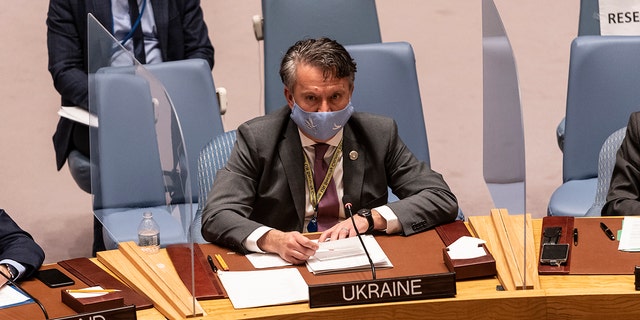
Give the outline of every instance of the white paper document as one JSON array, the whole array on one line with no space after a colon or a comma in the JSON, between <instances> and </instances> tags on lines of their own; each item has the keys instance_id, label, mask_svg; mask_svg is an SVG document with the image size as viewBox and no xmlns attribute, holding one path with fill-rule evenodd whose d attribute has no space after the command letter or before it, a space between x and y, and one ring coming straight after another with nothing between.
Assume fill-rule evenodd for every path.
<instances>
[{"instance_id":1,"label":"white paper document","mask_svg":"<svg viewBox=\"0 0 640 320\"><path fill-rule=\"evenodd\" d=\"M293 265L281 258L278 254L270 253L251 253L246 255L245 255L252 264L254 268L259 269L277 267Z\"/></svg>"},{"instance_id":2,"label":"white paper document","mask_svg":"<svg viewBox=\"0 0 640 320\"><path fill-rule=\"evenodd\" d=\"M11 306L22 304L33 301L29 297L23 294L16 289L10 285L5 285L0 288L0 308L10 307Z\"/></svg>"},{"instance_id":3,"label":"white paper document","mask_svg":"<svg viewBox=\"0 0 640 320\"><path fill-rule=\"evenodd\" d=\"M319 242L319 248L316 252L316 255L311 257L307 260L307 267L309 271L316 274L342 272L343 271L356 271L369 269L370 265L369 261L358 238L354 237L345 239L323 242ZM363 235L362 239L376 268L389 268L394 267L384 252L372 235Z\"/></svg>"},{"instance_id":4,"label":"white paper document","mask_svg":"<svg viewBox=\"0 0 640 320\"><path fill-rule=\"evenodd\" d=\"M297 268L285 268L281 269L252 271L219 271L217 274L223 285L233 305L236 309L295 303L308 301L308 287Z\"/></svg>"},{"instance_id":5,"label":"white paper document","mask_svg":"<svg viewBox=\"0 0 640 320\"><path fill-rule=\"evenodd\" d=\"M479 245L486 243L481 239L473 237L467 236L462 236L457 240L447 247L448 251L448 254L451 259L469 259L481 257L486 255L486 252L482 246Z\"/></svg>"},{"instance_id":6,"label":"white paper document","mask_svg":"<svg viewBox=\"0 0 640 320\"><path fill-rule=\"evenodd\" d=\"M86 110L79 107L71 106L62 106L58 111L58 115L65 118L93 127L98 127L98 119L96 115L90 113Z\"/></svg>"},{"instance_id":7,"label":"white paper document","mask_svg":"<svg viewBox=\"0 0 640 320\"><path fill-rule=\"evenodd\" d=\"M619 243L618 250L622 251L635 252L640 251L640 217L630 217L628 216L624 218L622 225L622 230L620 235L620 239Z\"/></svg>"}]
</instances>

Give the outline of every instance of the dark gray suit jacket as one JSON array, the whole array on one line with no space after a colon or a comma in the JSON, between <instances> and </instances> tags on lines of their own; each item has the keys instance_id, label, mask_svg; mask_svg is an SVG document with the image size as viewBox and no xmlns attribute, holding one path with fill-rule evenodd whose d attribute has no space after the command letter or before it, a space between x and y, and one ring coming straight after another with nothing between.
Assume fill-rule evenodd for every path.
<instances>
[{"instance_id":1,"label":"dark gray suit jacket","mask_svg":"<svg viewBox=\"0 0 640 320\"><path fill-rule=\"evenodd\" d=\"M87 76L88 57L87 52L87 14L91 12L107 30L113 30L113 22L111 10L111 1L105 0L50 0L47 22L47 37L49 60L49 68L56 90L60 93L62 106L78 106L88 109L87 93L88 89ZM190 58L201 58L207 60L212 68L214 63L214 50L210 42L207 29L200 6L200 0L151 0L157 31L157 35L163 61L172 61ZM58 171L63 166L70 151L70 143L72 131L78 124L65 118L60 118L53 140L56 153L56 160ZM79 129L87 131L87 127Z\"/></svg>"},{"instance_id":2,"label":"dark gray suit jacket","mask_svg":"<svg viewBox=\"0 0 640 320\"><path fill-rule=\"evenodd\" d=\"M290 117L290 109L286 106L277 112L249 121L238 128L236 145L225 168L218 172L203 212L202 223L202 233L205 240L231 248L239 252L246 252L241 243L251 232L263 225L286 231L303 231L305 210L305 189L302 147L297 127ZM457 201L440 174L433 171L424 163L417 160L398 136L396 123L391 119L371 114L355 112L345 127L343 139L343 159L345 197L353 204L354 209L371 208L387 204L388 185L401 200L388 205L398 217L405 235L410 235L446 222L455 221L458 209ZM359 155L356 160L350 160L348 154L352 151L357 151Z\"/></svg>"},{"instance_id":3,"label":"dark gray suit jacket","mask_svg":"<svg viewBox=\"0 0 640 320\"><path fill-rule=\"evenodd\" d=\"M616 156L616 162L612 174L610 187L607 195L606 202L601 212L603 216L626 215L640 215L640 112L636 112L630 115L625 137Z\"/></svg>"},{"instance_id":4,"label":"dark gray suit jacket","mask_svg":"<svg viewBox=\"0 0 640 320\"><path fill-rule=\"evenodd\" d=\"M45 256L43 251L39 245L34 241L30 234L19 227L3 209L0 209L0 261L4 259L10 259L20 263L26 268L26 272L22 275L22 279L30 277L35 271L39 269L43 262Z\"/></svg>"}]
</instances>

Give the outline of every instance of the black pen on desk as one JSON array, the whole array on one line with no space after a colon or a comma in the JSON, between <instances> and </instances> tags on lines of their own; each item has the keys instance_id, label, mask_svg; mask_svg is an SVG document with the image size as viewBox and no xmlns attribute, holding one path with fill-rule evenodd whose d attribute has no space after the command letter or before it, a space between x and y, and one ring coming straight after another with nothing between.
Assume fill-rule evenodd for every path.
<instances>
[{"instance_id":1,"label":"black pen on desk","mask_svg":"<svg viewBox=\"0 0 640 320\"><path fill-rule=\"evenodd\" d=\"M609 239L611 240L615 240L615 237L613 233L607 226L607 225L602 222L600 222L600 226L601 228Z\"/></svg>"},{"instance_id":2,"label":"black pen on desk","mask_svg":"<svg viewBox=\"0 0 640 320\"><path fill-rule=\"evenodd\" d=\"M573 230L573 240L574 246L578 246L578 230L579 229L575 228Z\"/></svg>"},{"instance_id":3,"label":"black pen on desk","mask_svg":"<svg viewBox=\"0 0 640 320\"><path fill-rule=\"evenodd\" d=\"M215 265L211 256L209 255L208 254L207 259L209 264L214 273L217 273L218 272L218 268Z\"/></svg>"}]
</instances>

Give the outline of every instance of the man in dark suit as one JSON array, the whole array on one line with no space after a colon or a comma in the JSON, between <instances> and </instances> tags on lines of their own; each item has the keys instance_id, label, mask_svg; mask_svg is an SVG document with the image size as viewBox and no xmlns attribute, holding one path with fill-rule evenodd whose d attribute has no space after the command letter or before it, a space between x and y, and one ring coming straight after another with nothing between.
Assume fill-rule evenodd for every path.
<instances>
[{"instance_id":1,"label":"man in dark suit","mask_svg":"<svg viewBox=\"0 0 640 320\"><path fill-rule=\"evenodd\" d=\"M13 280L28 278L41 266L45 256L43 251L39 245L34 241L30 234L20 228L4 210L0 208L0 272ZM7 281L5 277L0 277L0 286L4 285Z\"/></svg>"},{"instance_id":2,"label":"man in dark suit","mask_svg":"<svg viewBox=\"0 0 640 320\"><path fill-rule=\"evenodd\" d=\"M602 216L640 215L640 112L631 113L628 123L625 137L616 155L616 162L612 173L610 187L607 195L606 202L601 212Z\"/></svg>"},{"instance_id":3,"label":"man in dark suit","mask_svg":"<svg viewBox=\"0 0 640 320\"><path fill-rule=\"evenodd\" d=\"M49 70L52 76L56 90L60 93L63 106L77 106L88 109L87 93L88 89L87 78L88 55L87 50L87 14L92 13L105 28L113 32L118 40L124 38L133 24L129 22L129 9L128 0L50 0L47 20L47 36L49 59ZM138 0L139 9L146 5L139 26L143 31L148 63L196 58L206 59L212 69L214 62L214 50L210 42L207 29L200 6L200 0ZM53 138L58 171L62 168L70 152L75 149L80 151L89 158L89 149L88 127L61 117ZM125 47L132 48L131 41L126 41ZM113 11L120 12L119 16L114 16ZM127 17L121 17L123 12Z\"/></svg>"},{"instance_id":4,"label":"man in dark suit","mask_svg":"<svg viewBox=\"0 0 640 320\"><path fill-rule=\"evenodd\" d=\"M291 263L302 263L317 251L317 244L304 237L301 232L322 231L319 241L339 239L357 235L351 221L346 218L344 204L352 203L357 228L362 233L374 231L410 235L456 219L458 209L457 200L441 176L415 157L398 136L396 123L388 118L354 111L350 101L353 90L356 65L344 47L332 39L322 38L299 41L287 51L283 59L280 72L288 105L277 112L248 121L238 128L236 144L225 168L219 171L203 211L202 222L202 234L205 239L241 252L273 252ZM323 200L329 199L335 185L334 207L333 220L325 218L326 230L321 229L324 212ZM387 204L388 185L401 200ZM315 175L323 165L329 169L317 181ZM329 145L327 153L315 153L322 144Z\"/></svg>"}]
</instances>

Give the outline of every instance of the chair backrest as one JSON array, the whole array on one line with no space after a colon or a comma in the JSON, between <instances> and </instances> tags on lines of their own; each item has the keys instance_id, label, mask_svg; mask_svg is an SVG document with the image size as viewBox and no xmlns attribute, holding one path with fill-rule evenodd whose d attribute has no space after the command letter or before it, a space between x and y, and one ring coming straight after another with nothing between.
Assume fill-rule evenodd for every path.
<instances>
[{"instance_id":1,"label":"chair backrest","mask_svg":"<svg viewBox=\"0 0 640 320\"><path fill-rule=\"evenodd\" d=\"M415 64L415 56L411 45L406 42L392 42L388 43L376 43L344 46L358 65L355 80L355 86L352 101L356 111L361 111L383 115L394 119L398 124L399 135L405 143L418 159L430 164L428 143L419 86Z\"/></svg>"},{"instance_id":2,"label":"chair backrest","mask_svg":"<svg viewBox=\"0 0 640 320\"><path fill-rule=\"evenodd\" d=\"M180 121L182 133L184 137L185 146L189 163L189 170L194 176L190 178L193 202L197 201L197 180L195 176L197 169L197 161L200 151L211 137L222 134L224 130L221 118L219 103L217 99L215 86L211 71L207 62L202 59L187 59L153 64L143 66L156 78L161 82L169 95ZM133 73L134 67L114 67L101 69L100 72ZM173 199L174 202L182 202L184 199Z\"/></svg>"},{"instance_id":3,"label":"chair backrest","mask_svg":"<svg viewBox=\"0 0 640 320\"><path fill-rule=\"evenodd\" d=\"M286 104L283 92L283 85L279 75L280 63L283 56L287 49L297 41L306 38L315 38L325 36L336 40L343 45L381 42L379 23L376 9L375 0L262 0L262 7L264 43L264 58L265 114L280 108Z\"/></svg>"},{"instance_id":4,"label":"chair backrest","mask_svg":"<svg viewBox=\"0 0 640 320\"><path fill-rule=\"evenodd\" d=\"M97 141L90 142L98 148L91 148L91 160L98 165L92 171L92 191L94 195L94 209L121 207L144 207L165 205L165 196L163 175L155 132L154 113L148 82L142 78L127 74L96 74L93 78L95 85L95 100L97 115L100 120L100 126L90 130L97 130Z\"/></svg>"},{"instance_id":5,"label":"chair backrest","mask_svg":"<svg viewBox=\"0 0 640 320\"><path fill-rule=\"evenodd\" d=\"M599 0L580 0L579 22L578 29L578 36L591 35L600 35L599 3Z\"/></svg>"},{"instance_id":6,"label":"chair backrest","mask_svg":"<svg viewBox=\"0 0 640 320\"><path fill-rule=\"evenodd\" d=\"M626 134L626 127L617 130L608 137L603 144L600 151L598 161L598 176L596 194L594 203L585 216L600 216L602 208L606 202L606 198L609 188L613 169L615 165L617 152Z\"/></svg>"},{"instance_id":7,"label":"chair backrest","mask_svg":"<svg viewBox=\"0 0 640 320\"><path fill-rule=\"evenodd\" d=\"M206 203L207 196L215 180L216 172L224 167L230 155L236 140L236 130L230 130L214 137L203 147L199 155L197 163L197 177L199 188L199 193L198 208L194 217L192 228L192 234L194 241L201 243L206 242L202 237L200 229L202 224L201 217L203 208Z\"/></svg>"},{"instance_id":8,"label":"chair backrest","mask_svg":"<svg viewBox=\"0 0 640 320\"><path fill-rule=\"evenodd\" d=\"M563 183L572 180L593 178L597 177L598 154L603 143L611 133L627 124L629 116L632 112L640 110L640 53L640 36L580 36L573 40L571 47L566 112L566 119L563 158Z\"/></svg>"}]
</instances>

